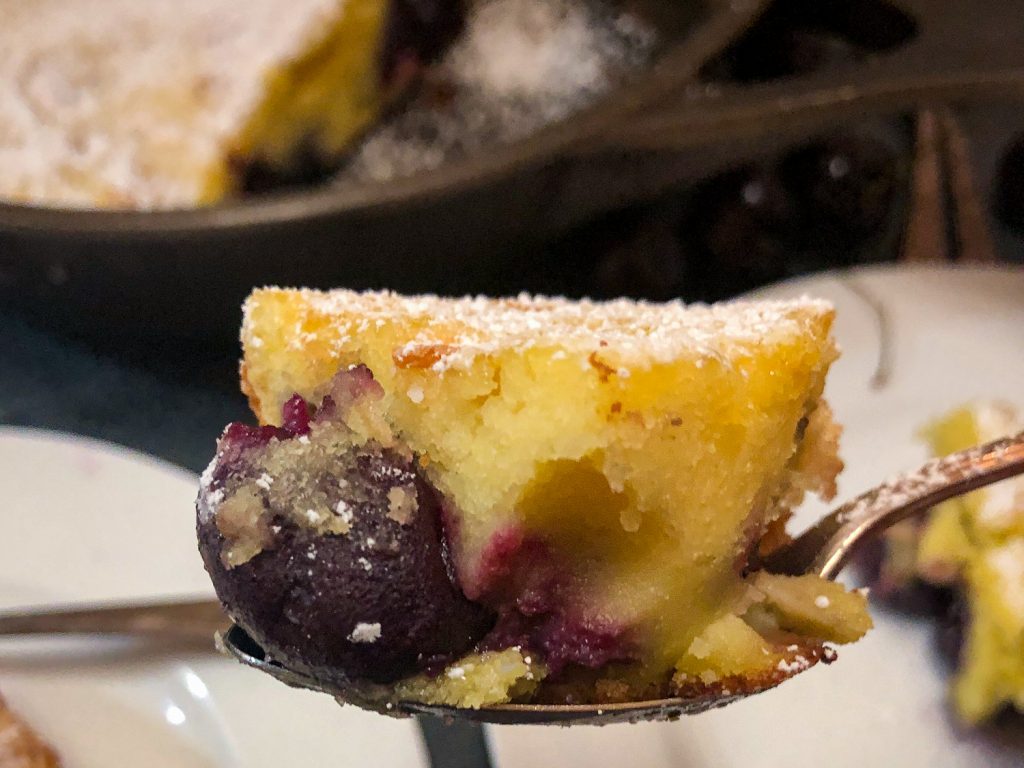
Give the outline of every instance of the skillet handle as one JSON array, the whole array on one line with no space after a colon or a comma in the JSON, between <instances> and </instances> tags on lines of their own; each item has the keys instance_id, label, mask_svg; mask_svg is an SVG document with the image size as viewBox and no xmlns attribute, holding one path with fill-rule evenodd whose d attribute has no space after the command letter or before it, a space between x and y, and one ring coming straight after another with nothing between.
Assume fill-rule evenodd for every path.
<instances>
[{"instance_id":1,"label":"skillet handle","mask_svg":"<svg viewBox=\"0 0 1024 768\"><path fill-rule=\"evenodd\" d=\"M872 55L868 60L759 84L692 83L664 95L659 104L649 102L575 148L581 153L682 150L769 140L784 134L794 137L810 135L840 121L870 115L909 112L934 103L958 103L1024 96L1024 3L1019 0L977 0L971 3L950 3L946 0L899 0L893 4L917 23L916 35L894 51Z\"/></svg>"}]
</instances>

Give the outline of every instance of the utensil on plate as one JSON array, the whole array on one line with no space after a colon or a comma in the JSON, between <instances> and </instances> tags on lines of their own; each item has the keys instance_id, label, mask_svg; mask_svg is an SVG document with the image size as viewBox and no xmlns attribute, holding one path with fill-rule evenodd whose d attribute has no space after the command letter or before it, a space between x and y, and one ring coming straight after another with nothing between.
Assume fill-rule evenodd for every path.
<instances>
[{"instance_id":1,"label":"utensil on plate","mask_svg":"<svg viewBox=\"0 0 1024 768\"><path fill-rule=\"evenodd\" d=\"M21 611L0 611L0 636L40 634L81 634L126 635L183 641L198 641L210 644L214 633L226 628L230 622L217 600L201 599L188 601L158 601L136 604L51 607Z\"/></svg>"}]
</instances>

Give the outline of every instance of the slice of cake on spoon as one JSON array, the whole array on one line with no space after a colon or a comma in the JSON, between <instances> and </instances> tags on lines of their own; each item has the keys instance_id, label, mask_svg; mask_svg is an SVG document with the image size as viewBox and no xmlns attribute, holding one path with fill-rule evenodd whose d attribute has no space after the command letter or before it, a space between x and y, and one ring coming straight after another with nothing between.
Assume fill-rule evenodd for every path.
<instances>
[{"instance_id":1,"label":"slice of cake on spoon","mask_svg":"<svg viewBox=\"0 0 1024 768\"><path fill-rule=\"evenodd\" d=\"M254 292L245 306L243 384L262 427L228 426L204 479L198 506L199 543L214 584L232 616L278 661L315 677L352 687L352 699L381 707L400 699L476 707L507 701L592 702L633 700L677 693L761 690L831 655L823 643L854 641L870 627L863 596L816 577L782 577L756 571L760 554L786 540L783 528L789 510L809 491L830 498L841 463L836 456L838 431L820 394L836 349L829 334L833 309L814 300L693 306L532 298L489 300L267 289Z\"/></svg>"}]
</instances>

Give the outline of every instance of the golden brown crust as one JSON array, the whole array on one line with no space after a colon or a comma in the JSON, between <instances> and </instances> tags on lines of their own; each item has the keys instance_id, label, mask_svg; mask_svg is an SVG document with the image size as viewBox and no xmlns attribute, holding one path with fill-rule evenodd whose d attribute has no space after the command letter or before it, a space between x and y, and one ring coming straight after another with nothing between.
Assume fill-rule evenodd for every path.
<instances>
[{"instance_id":1,"label":"golden brown crust","mask_svg":"<svg viewBox=\"0 0 1024 768\"><path fill-rule=\"evenodd\" d=\"M770 670L747 675L731 675L707 682L695 677L677 674L670 684L670 695L695 700L714 699L735 695L746 696L765 691L814 666L820 661L831 663L835 658L835 651L823 644L807 641L801 641L785 647L782 653L784 659Z\"/></svg>"},{"instance_id":2,"label":"golden brown crust","mask_svg":"<svg viewBox=\"0 0 1024 768\"><path fill-rule=\"evenodd\" d=\"M249 367L244 359L239 363L240 385L241 392L246 396L250 409L259 419L261 423L265 423L261 415L263 412L262 404L257 390L253 385L249 377Z\"/></svg>"},{"instance_id":3,"label":"golden brown crust","mask_svg":"<svg viewBox=\"0 0 1024 768\"><path fill-rule=\"evenodd\" d=\"M792 464L794 483L792 490L783 500L788 507L795 507L802 501L804 493L809 492L815 494L825 501L833 499L837 492L836 479L845 466L838 454L842 428L834 419L832 411L826 400L820 399L809 414L802 441Z\"/></svg>"},{"instance_id":4,"label":"golden brown crust","mask_svg":"<svg viewBox=\"0 0 1024 768\"><path fill-rule=\"evenodd\" d=\"M308 399L316 395L342 365L365 361L351 359L351 351L370 336L391 344L391 364L397 369L416 368L439 376L471 366L473 361L508 349L523 351L536 347L554 348L604 372L628 375L631 369L680 360L737 362L770 346L784 346L794 339L812 340L825 368L837 355L829 330L835 313L829 304L809 299L784 302L737 302L712 305L653 304L627 301L593 302L522 296L515 299L443 299L433 296L402 296L387 292L318 291L265 288L254 291L246 301L241 336L244 349L243 387L260 421L273 422L283 401L297 391Z\"/></svg>"},{"instance_id":5,"label":"golden brown crust","mask_svg":"<svg viewBox=\"0 0 1024 768\"><path fill-rule=\"evenodd\" d=\"M427 369L436 364L448 355L452 354L454 350L452 346L444 344L430 344L408 349L397 349L392 354L392 359L396 367L406 369Z\"/></svg>"},{"instance_id":6,"label":"golden brown crust","mask_svg":"<svg viewBox=\"0 0 1024 768\"><path fill-rule=\"evenodd\" d=\"M0 768L60 768L61 763L56 753L44 742L19 718L7 707L2 697L0 697Z\"/></svg>"},{"instance_id":7,"label":"golden brown crust","mask_svg":"<svg viewBox=\"0 0 1024 768\"><path fill-rule=\"evenodd\" d=\"M729 675L706 681L697 677L680 674L656 680L645 679L641 669L632 674L627 669L606 677L601 671L578 670L567 679L557 683L546 681L526 701L535 704L566 705L615 705L641 701L654 701L678 697L692 701L692 711L700 711L730 701L771 689L820 662L830 663L836 658L834 649L819 643L802 639L793 643L775 647L777 661L771 668L744 675Z\"/></svg>"}]
</instances>

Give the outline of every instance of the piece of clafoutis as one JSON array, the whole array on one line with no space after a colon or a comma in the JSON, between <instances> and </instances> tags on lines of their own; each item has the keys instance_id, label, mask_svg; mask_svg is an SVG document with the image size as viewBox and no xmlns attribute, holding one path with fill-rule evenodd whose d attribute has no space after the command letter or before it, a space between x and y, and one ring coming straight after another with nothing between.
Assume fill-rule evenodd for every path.
<instances>
[{"instance_id":1,"label":"piece of clafoutis","mask_svg":"<svg viewBox=\"0 0 1024 768\"><path fill-rule=\"evenodd\" d=\"M229 425L203 478L198 505L199 545L219 597L233 618L279 663L345 690L353 703L390 712L399 701L477 708L502 703L600 703L764 690L834 654L828 643L854 642L870 627L864 596L816 576L780 576L756 570L762 555L788 541L784 522L806 493L834 495L839 431L822 396L826 373L838 353L830 334L833 308L816 300L690 306L619 301L607 303L524 297L506 300L405 297L393 294L265 289L254 292L244 307L242 384L261 426Z\"/></svg>"}]
</instances>

